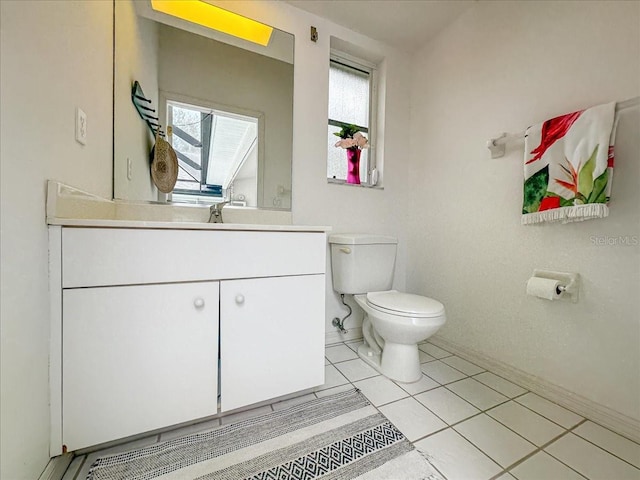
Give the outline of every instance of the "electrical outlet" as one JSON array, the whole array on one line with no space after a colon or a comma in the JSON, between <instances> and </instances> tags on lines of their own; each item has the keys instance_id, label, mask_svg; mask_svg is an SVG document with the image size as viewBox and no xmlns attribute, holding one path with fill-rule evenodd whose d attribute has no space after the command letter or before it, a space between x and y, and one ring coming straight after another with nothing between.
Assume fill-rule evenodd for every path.
<instances>
[{"instance_id":1,"label":"electrical outlet","mask_svg":"<svg viewBox=\"0 0 640 480\"><path fill-rule=\"evenodd\" d=\"M75 137L76 141L85 146L87 142L87 115L82 109L78 108L76 110L76 120Z\"/></svg>"}]
</instances>

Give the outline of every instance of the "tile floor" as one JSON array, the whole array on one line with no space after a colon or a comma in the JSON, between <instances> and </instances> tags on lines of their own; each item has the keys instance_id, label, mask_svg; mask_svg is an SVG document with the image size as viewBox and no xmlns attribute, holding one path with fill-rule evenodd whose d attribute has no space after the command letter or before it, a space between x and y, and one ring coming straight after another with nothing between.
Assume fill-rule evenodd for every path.
<instances>
[{"instance_id":1,"label":"tile floor","mask_svg":"<svg viewBox=\"0 0 640 480\"><path fill-rule=\"evenodd\" d=\"M640 445L633 442L490 372L429 343L420 344L423 378L414 384L396 383L379 374L358 358L356 352L359 341L326 346L325 384L311 393L232 415L185 427L104 450L75 457L63 480L79 480L85 478L89 467L98 456L150 444L257 415L310 399L356 387L420 450L426 453L433 464L447 480L570 480L575 479L640 480Z\"/></svg>"}]
</instances>

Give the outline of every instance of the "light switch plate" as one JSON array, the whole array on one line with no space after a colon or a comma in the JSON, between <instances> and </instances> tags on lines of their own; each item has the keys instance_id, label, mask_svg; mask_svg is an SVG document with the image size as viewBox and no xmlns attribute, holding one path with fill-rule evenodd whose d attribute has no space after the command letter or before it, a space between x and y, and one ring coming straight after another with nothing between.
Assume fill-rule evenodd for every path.
<instances>
[{"instance_id":1,"label":"light switch plate","mask_svg":"<svg viewBox=\"0 0 640 480\"><path fill-rule=\"evenodd\" d=\"M76 141L85 146L87 142L87 115L82 109L78 108L76 110L76 120L75 137Z\"/></svg>"}]
</instances>

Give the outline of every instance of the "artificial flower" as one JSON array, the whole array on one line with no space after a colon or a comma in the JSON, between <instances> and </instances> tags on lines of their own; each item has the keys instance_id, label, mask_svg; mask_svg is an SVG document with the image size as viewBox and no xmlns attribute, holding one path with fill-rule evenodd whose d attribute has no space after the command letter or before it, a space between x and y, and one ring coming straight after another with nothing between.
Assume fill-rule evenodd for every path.
<instances>
[{"instance_id":1,"label":"artificial flower","mask_svg":"<svg viewBox=\"0 0 640 480\"><path fill-rule=\"evenodd\" d=\"M342 139L335 144L335 147L339 147L347 149L364 149L369 147L368 140L359 130L360 126L352 125L344 125L340 131L333 134L341 138Z\"/></svg>"}]
</instances>

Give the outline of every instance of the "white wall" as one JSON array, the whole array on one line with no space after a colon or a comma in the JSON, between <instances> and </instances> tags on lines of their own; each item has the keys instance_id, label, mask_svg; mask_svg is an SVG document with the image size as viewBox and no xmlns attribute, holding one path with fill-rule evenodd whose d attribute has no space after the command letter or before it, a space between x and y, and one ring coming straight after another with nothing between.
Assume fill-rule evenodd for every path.
<instances>
[{"instance_id":1,"label":"white wall","mask_svg":"<svg viewBox=\"0 0 640 480\"><path fill-rule=\"evenodd\" d=\"M506 157L492 161L484 142L501 131L520 132L527 126L561 114L613 100L624 100L640 94L640 2L595 2L486 2L477 3L416 56L413 73L411 124L412 153L409 168L409 239L407 288L440 299L446 306L449 320L440 333L443 338L497 359L637 421L640 417L640 246L595 246L591 237L640 236L640 150L638 112L626 114L619 131L610 218L573 224L530 227L520 226L522 195L522 142L508 148ZM581 273L583 281L580 303L549 302L525 296L525 285L534 268Z\"/></svg>"},{"instance_id":2,"label":"white wall","mask_svg":"<svg viewBox=\"0 0 640 480\"><path fill-rule=\"evenodd\" d=\"M114 197L120 199L147 201L156 201L158 192L150 174L150 153L155 142L153 135L147 125L140 116L132 102L131 91L134 81L138 81L146 97L152 101L152 108L158 110L158 47L159 41L158 24L137 15L133 3L126 1L116 1L115 6L116 29L115 34L115 77L114 101L117 120L114 124ZM128 159L131 163L130 180L128 176Z\"/></svg>"},{"instance_id":3,"label":"white wall","mask_svg":"<svg viewBox=\"0 0 640 480\"><path fill-rule=\"evenodd\" d=\"M103 196L111 196L112 38L112 2L56 1L4 1L0 3L0 102L1 214L0 218L1 270L1 307L1 397L0 401L1 449L0 478L13 480L37 478L49 459L48 355L49 327L47 261L47 230L45 222L45 180L55 179ZM88 142L85 147L75 142L75 109L78 105L87 113Z\"/></svg>"}]
</instances>

